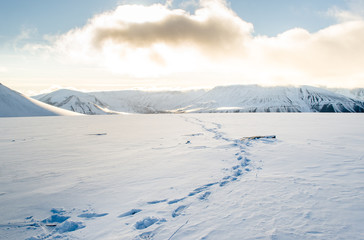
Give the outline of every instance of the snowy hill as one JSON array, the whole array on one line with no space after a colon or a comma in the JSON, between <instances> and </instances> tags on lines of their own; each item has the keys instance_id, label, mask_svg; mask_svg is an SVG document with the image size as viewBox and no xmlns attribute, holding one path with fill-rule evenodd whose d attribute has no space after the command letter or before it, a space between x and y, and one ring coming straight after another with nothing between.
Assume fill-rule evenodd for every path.
<instances>
[{"instance_id":1,"label":"snowy hill","mask_svg":"<svg viewBox=\"0 0 364 240\"><path fill-rule=\"evenodd\" d=\"M61 89L56 91L49 94L44 94L37 97L38 100L48 104L68 110L84 114L92 115L117 114L116 112L108 110L106 104L102 102L93 95L77 91L65 89Z\"/></svg>"},{"instance_id":2,"label":"snowy hill","mask_svg":"<svg viewBox=\"0 0 364 240\"><path fill-rule=\"evenodd\" d=\"M110 109L117 112L142 113L207 113L230 112L364 112L364 102L358 98L350 97L324 89L304 86L298 88L292 87L264 87L253 85L246 86L240 85L235 86L226 86L216 87L210 90L178 91L160 91L156 92L150 91L126 90L122 91L98 92L86 93L68 90L61 90L45 95L35 96L36 99L53 105L77 112L89 114L105 114L104 109ZM356 96L360 96L359 91Z\"/></svg>"},{"instance_id":3,"label":"snowy hill","mask_svg":"<svg viewBox=\"0 0 364 240\"><path fill-rule=\"evenodd\" d=\"M335 89L328 89L330 90L336 93L337 93L341 94L350 98L358 99L359 100L364 101L364 88L346 89L341 89L337 88Z\"/></svg>"},{"instance_id":4,"label":"snowy hill","mask_svg":"<svg viewBox=\"0 0 364 240\"><path fill-rule=\"evenodd\" d=\"M48 116L71 115L79 115L74 112L63 110L65 109L58 108L33 99L27 97L18 92L12 90L6 87L0 83L0 117L17 117L40 116Z\"/></svg>"}]
</instances>

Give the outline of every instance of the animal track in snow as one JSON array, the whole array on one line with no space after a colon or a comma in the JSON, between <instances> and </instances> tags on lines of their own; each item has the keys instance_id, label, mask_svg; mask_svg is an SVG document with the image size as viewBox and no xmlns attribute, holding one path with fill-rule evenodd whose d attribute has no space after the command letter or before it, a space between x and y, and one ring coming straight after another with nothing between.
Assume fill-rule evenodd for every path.
<instances>
[{"instance_id":1,"label":"animal track in snow","mask_svg":"<svg viewBox=\"0 0 364 240\"><path fill-rule=\"evenodd\" d=\"M174 218L180 216L183 212L188 206L184 205L183 205L181 206L180 206L173 211L172 216Z\"/></svg>"},{"instance_id":2,"label":"animal track in snow","mask_svg":"<svg viewBox=\"0 0 364 240\"><path fill-rule=\"evenodd\" d=\"M162 200L150 201L146 203L152 205L160 203L167 202L168 200L169 199L164 199Z\"/></svg>"},{"instance_id":3,"label":"animal track in snow","mask_svg":"<svg viewBox=\"0 0 364 240\"><path fill-rule=\"evenodd\" d=\"M212 186L218 184L217 182L213 182L215 183L210 183L202 186L195 189L190 193L189 194L188 196L193 196L197 194L202 192L202 191L206 190Z\"/></svg>"},{"instance_id":4,"label":"animal track in snow","mask_svg":"<svg viewBox=\"0 0 364 240\"><path fill-rule=\"evenodd\" d=\"M163 218L161 219L153 217L148 217L146 218L145 218L135 223L137 224L133 225L135 226L135 228L139 230L148 228L149 227L156 223L162 223L167 221Z\"/></svg>"},{"instance_id":5,"label":"animal track in snow","mask_svg":"<svg viewBox=\"0 0 364 240\"><path fill-rule=\"evenodd\" d=\"M121 218L129 216L132 216L142 211L141 209L131 209L131 210L120 215L117 217Z\"/></svg>"},{"instance_id":6,"label":"animal track in snow","mask_svg":"<svg viewBox=\"0 0 364 240\"><path fill-rule=\"evenodd\" d=\"M108 213L103 213L99 214L95 213L84 213L77 216L81 218L86 218L90 219L93 218L97 218L102 217L108 215Z\"/></svg>"},{"instance_id":7,"label":"animal track in snow","mask_svg":"<svg viewBox=\"0 0 364 240\"><path fill-rule=\"evenodd\" d=\"M200 196L197 198L202 201L206 201L211 194L211 192L206 192L204 193Z\"/></svg>"},{"instance_id":8,"label":"animal track in snow","mask_svg":"<svg viewBox=\"0 0 364 240\"><path fill-rule=\"evenodd\" d=\"M177 203L186 199L188 197L182 197L184 198L175 199L168 202L169 206L170 205Z\"/></svg>"},{"instance_id":9,"label":"animal track in snow","mask_svg":"<svg viewBox=\"0 0 364 240\"><path fill-rule=\"evenodd\" d=\"M49 211L53 214L52 215L38 222L33 216L26 217L24 223L19 223L17 227L32 227L33 230L39 229L44 233L28 238L26 240L46 239L60 238L64 238L64 236L59 234L64 234L78 230L86 227L83 222L77 221L72 220L71 212L78 210L74 209L70 212L69 212L61 208L54 208ZM106 213L99 214L95 213L88 213L86 209L83 213L78 215L78 217L83 218L88 218L90 219L98 217L106 216L108 214Z\"/></svg>"},{"instance_id":10,"label":"animal track in snow","mask_svg":"<svg viewBox=\"0 0 364 240\"><path fill-rule=\"evenodd\" d=\"M182 197L170 200L166 199L150 201L145 203L150 206L162 204L172 205L183 202L188 199L191 199L187 205L185 204L179 206L172 211L170 217L174 218L185 215L184 212L194 201L207 202L210 196L221 187L224 187L228 184L239 180L246 173L254 169L260 169L253 166L251 160L246 157L246 148L252 145L252 141L261 141L257 139L232 139L225 137L225 134L221 131L222 125L217 123L207 123L195 118L186 118L184 117L187 122L198 125L206 132L186 135L184 136L194 137L212 134L212 138L225 144L217 146L217 148L221 148L238 149L238 151L235 155L235 165L222 169L228 172L226 176L218 180L200 186L194 189L186 195ZM137 230L143 230L155 224L161 224L167 221L165 218L150 217L146 217L141 220L136 222L133 227ZM137 239L153 239L157 232L154 230L137 235ZM141 209L133 209L119 216L120 217L133 216L141 211ZM202 149L207 148L210 146L191 146L192 149ZM192 141L189 139L184 143L192 145ZM188 223L188 219L185 224L182 227ZM175 235L175 232L170 238ZM180 230L179 228L176 232Z\"/></svg>"},{"instance_id":11,"label":"animal track in snow","mask_svg":"<svg viewBox=\"0 0 364 240\"><path fill-rule=\"evenodd\" d=\"M141 239L150 240L152 240L155 234L153 233L155 232L146 232L139 235L140 240Z\"/></svg>"}]
</instances>

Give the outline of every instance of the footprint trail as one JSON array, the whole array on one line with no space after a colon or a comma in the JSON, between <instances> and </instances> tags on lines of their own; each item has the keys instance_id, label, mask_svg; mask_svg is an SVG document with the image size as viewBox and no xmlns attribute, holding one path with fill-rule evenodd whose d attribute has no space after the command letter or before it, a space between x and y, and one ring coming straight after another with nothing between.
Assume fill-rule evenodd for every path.
<instances>
[{"instance_id":1,"label":"footprint trail","mask_svg":"<svg viewBox=\"0 0 364 240\"><path fill-rule=\"evenodd\" d=\"M247 158L247 148L251 146L254 141L260 141L260 139L251 138L241 139L240 140L228 138L221 130L222 126L220 124L212 122L205 122L197 118L186 117L182 116L189 123L200 126L204 133L193 134L185 136L194 137L212 135L213 139L222 143L222 147L233 148L237 150L235 157L234 163L231 167L223 169L227 174L222 178L196 187L184 196L179 198L173 199L152 200L145 203L144 208L154 206L163 207L160 205L170 206L179 204L179 206L173 209L169 215L159 218L154 216L144 217L143 219L135 220L134 228L138 231L143 230L148 230L147 232L139 233L135 239L153 239L157 234L163 224L174 219L184 216L188 219L188 208L193 204L198 202L208 204L208 199L215 192L229 184L239 181L244 175L249 173L254 170L262 169L253 165L251 159ZM137 218L138 213L142 211L142 209L131 209L131 210L118 216L121 217L126 217ZM189 223L189 219L168 238L172 239L175 234L183 227ZM269 143L275 141L275 139L264 139L264 142ZM190 140L186 141L191 144ZM188 201L188 203L183 203Z\"/></svg>"}]
</instances>

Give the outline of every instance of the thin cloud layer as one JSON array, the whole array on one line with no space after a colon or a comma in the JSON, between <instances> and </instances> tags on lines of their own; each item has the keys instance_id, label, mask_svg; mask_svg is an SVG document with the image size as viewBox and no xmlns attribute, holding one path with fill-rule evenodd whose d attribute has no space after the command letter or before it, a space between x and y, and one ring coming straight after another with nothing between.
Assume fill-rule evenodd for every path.
<instances>
[{"instance_id":1,"label":"thin cloud layer","mask_svg":"<svg viewBox=\"0 0 364 240\"><path fill-rule=\"evenodd\" d=\"M311 33L303 29L292 29L275 37L253 36L253 25L238 17L223 0L200 0L194 14L181 9L171 9L169 5L156 4L151 6L131 5L122 5L112 11L95 16L82 28L72 30L56 39L52 47L54 52L60 55L69 57L72 61L93 64L104 67L123 76L154 78L169 76L172 78L180 73L189 73L189 77L208 84L209 79L203 79L203 72L218 76L222 79L214 81L213 85L232 83L236 84L255 83L267 85L287 84L294 85L306 84L310 85L343 86L364 86L364 73L362 66L364 59L364 19L345 12L346 20L315 33Z\"/></svg>"}]
</instances>

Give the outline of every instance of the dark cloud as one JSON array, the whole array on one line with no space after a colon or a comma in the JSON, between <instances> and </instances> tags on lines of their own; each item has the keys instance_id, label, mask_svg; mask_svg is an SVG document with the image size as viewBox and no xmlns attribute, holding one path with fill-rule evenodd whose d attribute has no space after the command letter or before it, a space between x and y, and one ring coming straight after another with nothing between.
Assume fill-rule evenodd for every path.
<instances>
[{"instance_id":1,"label":"dark cloud","mask_svg":"<svg viewBox=\"0 0 364 240\"><path fill-rule=\"evenodd\" d=\"M151 22L135 23L119 22L116 26L110 27L99 27L95 28L93 42L96 47L101 48L105 42L110 41L115 44L124 44L131 47L142 48L147 48L157 44L164 44L173 47L191 45L201 49L210 53L229 51L235 51L242 48L244 41L249 38L252 29L251 25L234 16L228 16L211 15L206 18L201 20L193 16L186 14L173 14L171 11L171 14L158 21Z\"/></svg>"}]
</instances>

